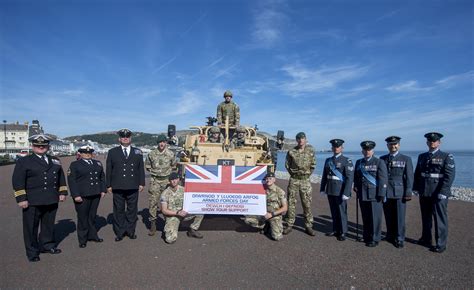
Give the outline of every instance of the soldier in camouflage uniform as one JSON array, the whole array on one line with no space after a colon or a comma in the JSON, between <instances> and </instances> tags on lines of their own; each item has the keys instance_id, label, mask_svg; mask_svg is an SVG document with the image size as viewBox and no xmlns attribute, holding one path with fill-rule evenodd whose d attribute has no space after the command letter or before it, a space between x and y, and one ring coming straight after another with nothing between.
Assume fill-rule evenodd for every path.
<instances>
[{"instance_id":1,"label":"soldier in camouflage uniform","mask_svg":"<svg viewBox=\"0 0 474 290\"><path fill-rule=\"evenodd\" d=\"M204 215L188 215L188 213L181 208L183 208L184 192L184 187L179 185L179 177L177 173L174 172L169 175L169 187L165 189L161 196L161 201L162 211L166 218L164 230L165 238L165 242L169 244L174 243L177 239L179 226L181 221L186 221L194 219L187 233L188 237L202 239L203 235L198 230L203 219Z\"/></svg>"},{"instance_id":2,"label":"soldier in camouflage uniform","mask_svg":"<svg viewBox=\"0 0 474 290\"><path fill-rule=\"evenodd\" d=\"M234 148L239 148L244 146L245 142L246 133L246 129L244 127L240 126L236 128L236 131L235 136L232 140L231 143L231 147Z\"/></svg>"},{"instance_id":3,"label":"soldier in camouflage uniform","mask_svg":"<svg viewBox=\"0 0 474 290\"><path fill-rule=\"evenodd\" d=\"M149 219L151 224L149 234L152 237L156 232L156 224L157 214L159 207L161 194L164 191L168 184L168 178L170 174L176 166L176 159L174 153L167 148L166 136L162 134L157 139L158 147L150 152L145 162L145 169L150 172L151 176L149 190L149 212L150 216Z\"/></svg>"},{"instance_id":4,"label":"soldier in camouflage uniform","mask_svg":"<svg viewBox=\"0 0 474 290\"><path fill-rule=\"evenodd\" d=\"M286 196L285 192L281 188L274 184L275 182L275 173L268 173L266 176L266 182L265 186L266 192L267 213L263 216L247 216L244 221L249 225L253 227L261 229L264 233L264 229L268 222L270 226L270 230L271 236L273 240L277 241L281 239L283 230L282 215L286 212L288 208Z\"/></svg>"},{"instance_id":5,"label":"soldier in camouflage uniform","mask_svg":"<svg viewBox=\"0 0 474 290\"><path fill-rule=\"evenodd\" d=\"M238 105L232 101L232 96L233 98L232 92L231 92L227 90L224 94L225 101L220 103L217 108L217 119L218 125L223 125L225 122L226 116L229 116L229 126L239 126L240 118L240 110Z\"/></svg>"},{"instance_id":6,"label":"soldier in camouflage uniform","mask_svg":"<svg viewBox=\"0 0 474 290\"><path fill-rule=\"evenodd\" d=\"M214 126L209 129L209 134L208 141L211 143L220 143L221 141L221 137L220 128L215 126Z\"/></svg>"},{"instance_id":7,"label":"soldier in camouflage uniform","mask_svg":"<svg viewBox=\"0 0 474 290\"><path fill-rule=\"evenodd\" d=\"M310 177L314 170L316 165L314 150L309 146L307 146L306 136L304 132L301 132L296 135L296 138L298 145L292 149L288 151L286 158L285 166L290 175L288 190L288 211L285 219L287 226L283 232L283 234L288 234L292 231L292 227L295 221L296 196L299 192L303 208L305 219L305 225L306 233L311 236L316 235L312 228L313 216L311 211L312 189Z\"/></svg>"}]
</instances>

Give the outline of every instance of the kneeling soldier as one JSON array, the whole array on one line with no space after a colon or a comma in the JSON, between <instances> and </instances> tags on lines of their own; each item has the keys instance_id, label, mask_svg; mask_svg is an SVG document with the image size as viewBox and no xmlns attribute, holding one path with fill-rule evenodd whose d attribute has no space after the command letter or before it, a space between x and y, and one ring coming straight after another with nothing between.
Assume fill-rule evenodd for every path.
<instances>
[{"instance_id":1,"label":"kneeling soldier","mask_svg":"<svg viewBox=\"0 0 474 290\"><path fill-rule=\"evenodd\" d=\"M275 183L275 173L268 173L265 178L266 178L266 182L265 186L266 192L267 213L263 216L247 216L244 221L249 225L253 227L258 228L263 230L267 223L268 222L270 226L271 236L273 240L277 241L281 239L283 235L283 228L282 215L285 214L288 208L286 196L285 192L279 187Z\"/></svg>"},{"instance_id":2,"label":"kneeling soldier","mask_svg":"<svg viewBox=\"0 0 474 290\"><path fill-rule=\"evenodd\" d=\"M164 190L161 196L161 210L166 219L164 228L165 242L169 244L175 243L177 239L179 226L182 221L194 220L187 233L188 236L200 239L204 237L198 230L203 219L204 215L188 215L188 213L182 209L183 207L184 191L184 187L179 185L179 177L177 173L174 172L169 175L170 186Z\"/></svg>"}]
</instances>

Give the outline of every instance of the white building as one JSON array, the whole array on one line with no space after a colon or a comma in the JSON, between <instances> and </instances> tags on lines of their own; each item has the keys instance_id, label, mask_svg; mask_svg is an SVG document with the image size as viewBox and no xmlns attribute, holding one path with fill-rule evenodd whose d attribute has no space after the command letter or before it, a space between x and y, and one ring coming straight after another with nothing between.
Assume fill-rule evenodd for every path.
<instances>
[{"instance_id":1,"label":"white building","mask_svg":"<svg viewBox=\"0 0 474 290\"><path fill-rule=\"evenodd\" d=\"M9 124L3 123L3 126L1 127L2 131L0 135L0 154L4 154L6 153L13 154L17 154L23 151L29 151L29 142L28 140L29 136L29 132L28 121L23 124L19 124L19 121L13 124Z\"/></svg>"}]
</instances>

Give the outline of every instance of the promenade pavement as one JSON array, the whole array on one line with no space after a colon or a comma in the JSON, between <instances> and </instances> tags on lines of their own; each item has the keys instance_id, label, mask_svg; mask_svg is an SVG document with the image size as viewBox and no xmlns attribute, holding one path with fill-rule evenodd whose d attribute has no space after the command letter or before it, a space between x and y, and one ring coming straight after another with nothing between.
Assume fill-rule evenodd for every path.
<instances>
[{"instance_id":1,"label":"promenade pavement","mask_svg":"<svg viewBox=\"0 0 474 290\"><path fill-rule=\"evenodd\" d=\"M244 224L238 216L206 216L201 227L204 239L193 239L186 236L187 223L181 230L177 242L172 245L165 244L161 237L162 221L158 224L159 233L153 237L148 237L148 196L147 189L140 194L139 203L138 239L115 242L112 227L112 195L107 195L101 202L98 212L99 235L105 240L102 244L90 243L83 249L79 248L76 233L76 215L71 197L59 207L55 229L56 236L63 253L59 255L42 254L40 263L29 263L26 257L23 243L21 210L16 204L11 186L12 165L0 167L0 245L1 249L0 270L0 288L10 289L15 288L113 288L117 289L140 288L263 288L267 289L314 288L440 288L454 288L473 289L473 236L474 225L473 218L474 203L449 201L449 238L447 251L442 254L436 254L414 243L421 235L421 222L417 197L409 203L407 213L407 240L403 249L398 249L387 242L381 242L377 248L367 248L363 243L355 241L356 225L356 198L351 199L348 206L350 233L348 241L340 242L333 237L327 237L323 234L331 230L331 220L327 199L319 195L319 184L313 184L313 202L314 226L317 234L314 238L305 234L300 202L298 198L296 229L277 243ZM68 168L72 158L62 158L64 172ZM279 179L276 183L286 190L287 182Z\"/></svg>"}]
</instances>

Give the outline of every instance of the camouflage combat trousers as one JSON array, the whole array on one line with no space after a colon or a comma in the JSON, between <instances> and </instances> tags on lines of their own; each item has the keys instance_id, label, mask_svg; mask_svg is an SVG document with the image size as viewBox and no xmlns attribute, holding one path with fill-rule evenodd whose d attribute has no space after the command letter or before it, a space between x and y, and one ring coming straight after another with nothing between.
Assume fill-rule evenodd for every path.
<instances>
[{"instance_id":1,"label":"camouflage combat trousers","mask_svg":"<svg viewBox=\"0 0 474 290\"><path fill-rule=\"evenodd\" d=\"M284 236L282 235L283 229L282 216L280 215L269 219L268 221L270 225L271 235L271 237L275 240L279 240ZM265 225L266 220L265 220L264 216L246 216L244 220L245 223L251 226L256 228L263 229Z\"/></svg>"},{"instance_id":2,"label":"camouflage combat trousers","mask_svg":"<svg viewBox=\"0 0 474 290\"><path fill-rule=\"evenodd\" d=\"M166 221L165 223L164 230L166 242L170 243L176 241L177 239L179 226L181 222L182 221L186 221L194 219L193 223L190 226L190 228L197 231L199 228L204 216L202 215L191 215L184 218L182 218L174 216L170 217L166 217Z\"/></svg>"},{"instance_id":3,"label":"camouflage combat trousers","mask_svg":"<svg viewBox=\"0 0 474 290\"><path fill-rule=\"evenodd\" d=\"M164 191L169 183L168 179L159 180L159 179L151 177L150 181L149 194L149 221L155 221L157 218L157 213L159 209L160 205L160 201L162 192Z\"/></svg>"},{"instance_id":4,"label":"camouflage combat trousers","mask_svg":"<svg viewBox=\"0 0 474 290\"><path fill-rule=\"evenodd\" d=\"M288 187L287 191L288 195L288 211L285 218L285 221L290 228L294 224L296 215L296 204L297 200L296 197L298 193L300 197L302 204L305 220L305 227L312 228L313 218L311 207L312 197L312 188L311 183L309 178L300 180L294 178L290 178Z\"/></svg>"}]
</instances>

